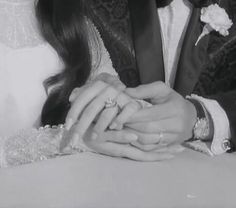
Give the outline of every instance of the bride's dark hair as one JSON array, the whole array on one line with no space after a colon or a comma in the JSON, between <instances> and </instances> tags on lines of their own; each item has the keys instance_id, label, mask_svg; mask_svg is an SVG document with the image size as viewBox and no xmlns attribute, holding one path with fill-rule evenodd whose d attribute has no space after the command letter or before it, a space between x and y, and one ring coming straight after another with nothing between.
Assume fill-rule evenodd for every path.
<instances>
[{"instance_id":1,"label":"bride's dark hair","mask_svg":"<svg viewBox=\"0 0 236 208\"><path fill-rule=\"evenodd\" d=\"M46 80L44 84L47 90L51 85L53 90L49 93L48 98L43 108L41 116L41 121L43 125L47 124L56 125L60 123L64 123L65 118L69 108L70 108L69 97L70 93L75 87L79 87L85 84L91 72L91 54L89 49L87 21L88 13L86 5L86 0L38 0L36 7L36 14L39 21L40 28L44 37L57 52L65 66L62 72Z\"/></svg>"}]
</instances>

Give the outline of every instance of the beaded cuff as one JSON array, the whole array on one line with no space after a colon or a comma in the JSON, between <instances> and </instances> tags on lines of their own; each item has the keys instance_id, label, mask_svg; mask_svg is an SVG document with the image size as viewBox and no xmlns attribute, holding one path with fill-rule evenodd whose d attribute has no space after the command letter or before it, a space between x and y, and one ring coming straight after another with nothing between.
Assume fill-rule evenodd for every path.
<instances>
[{"instance_id":1,"label":"beaded cuff","mask_svg":"<svg viewBox=\"0 0 236 208\"><path fill-rule=\"evenodd\" d=\"M80 152L91 151L81 140L76 149L71 148L69 151L63 152L64 147L69 143L70 139L70 132L66 131L63 125L58 126L52 126L54 127L47 126L36 129L23 130L16 135L4 139L0 139L0 167L9 167L14 166L41 161L60 156L71 154L82 153Z\"/></svg>"}]
</instances>

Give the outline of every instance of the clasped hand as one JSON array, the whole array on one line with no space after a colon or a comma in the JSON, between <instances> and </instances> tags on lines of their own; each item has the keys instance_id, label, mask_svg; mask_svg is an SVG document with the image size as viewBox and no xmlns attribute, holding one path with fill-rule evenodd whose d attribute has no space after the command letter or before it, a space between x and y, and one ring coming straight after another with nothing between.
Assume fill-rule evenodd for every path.
<instances>
[{"instance_id":1,"label":"clasped hand","mask_svg":"<svg viewBox=\"0 0 236 208\"><path fill-rule=\"evenodd\" d=\"M175 153L183 150L182 146L176 145L192 137L192 131L196 118L196 111L192 104L162 82L157 82L147 85L140 86L136 88L126 88L116 77L106 74L101 74L95 81L82 87L73 91L70 96L71 108L68 113L66 120L66 129L73 129L73 136L70 142L71 146L76 146L79 139L83 138L87 146L100 153L112 156L125 157L135 160L146 161L154 161L172 158ZM153 105L146 106L137 101L137 100L149 99ZM111 107L105 107L107 100L115 101L118 104Z\"/></svg>"}]
</instances>

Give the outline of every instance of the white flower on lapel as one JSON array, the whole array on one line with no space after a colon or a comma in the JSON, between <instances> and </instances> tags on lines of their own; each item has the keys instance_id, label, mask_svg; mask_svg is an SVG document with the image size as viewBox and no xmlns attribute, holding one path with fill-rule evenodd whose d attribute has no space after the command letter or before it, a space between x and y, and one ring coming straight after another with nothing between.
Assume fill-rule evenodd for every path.
<instances>
[{"instance_id":1,"label":"white flower on lapel","mask_svg":"<svg viewBox=\"0 0 236 208\"><path fill-rule=\"evenodd\" d=\"M232 20L229 17L225 10L226 9L221 8L218 4L212 4L211 6L205 7L201 9L201 16L200 18L202 22L206 23L201 34L195 44L195 47L201 39L202 38L206 35L207 35L212 31L214 30L218 32L223 36L225 36L229 35L228 29L229 30L233 24Z\"/></svg>"}]
</instances>

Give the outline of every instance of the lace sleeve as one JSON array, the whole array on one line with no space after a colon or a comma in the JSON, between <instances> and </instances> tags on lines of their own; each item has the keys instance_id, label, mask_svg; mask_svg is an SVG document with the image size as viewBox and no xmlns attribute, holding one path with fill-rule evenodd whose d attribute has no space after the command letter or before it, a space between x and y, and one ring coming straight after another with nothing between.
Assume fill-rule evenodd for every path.
<instances>
[{"instance_id":1,"label":"lace sleeve","mask_svg":"<svg viewBox=\"0 0 236 208\"><path fill-rule=\"evenodd\" d=\"M58 126L52 127L47 126L39 129L35 129L23 130L16 135L4 139L0 138L0 168L16 166L36 162L41 161L60 156L65 155L78 153L80 152L91 151L81 140L75 150L71 148L65 152L63 150L70 140L70 133L64 129L63 125Z\"/></svg>"},{"instance_id":2,"label":"lace sleeve","mask_svg":"<svg viewBox=\"0 0 236 208\"><path fill-rule=\"evenodd\" d=\"M92 22L88 20L87 22L88 26L89 39L90 43L91 52L92 60L92 71L90 76L90 80L91 80L95 79L98 75L102 73L107 73L115 76L119 76L118 75L113 66L112 63L109 53L106 48L99 32L95 26Z\"/></svg>"}]
</instances>

